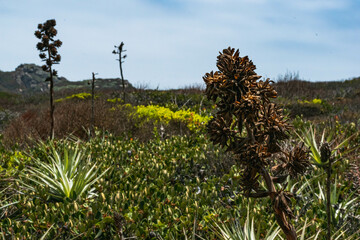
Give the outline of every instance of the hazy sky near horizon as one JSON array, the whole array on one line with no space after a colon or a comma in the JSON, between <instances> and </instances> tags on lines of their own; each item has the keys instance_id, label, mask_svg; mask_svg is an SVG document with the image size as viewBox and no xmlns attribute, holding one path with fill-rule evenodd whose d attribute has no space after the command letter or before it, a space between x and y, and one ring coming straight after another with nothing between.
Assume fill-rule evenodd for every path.
<instances>
[{"instance_id":1,"label":"hazy sky near horizon","mask_svg":"<svg viewBox=\"0 0 360 240\"><path fill-rule=\"evenodd\" d=\"M124 42L128 57L123 65L124 69L124 77L134 85L147 85L152 88L168 89L203 83L202 77L205 73L216 69L216 58L219 51L229 46L240 49L241 56L248 55L256 65L258 74L273 79L287 72L298 72L303 79L313 81L341 80L360 76L360 0L126 0L71 0L56 1L50 0L0 0L0 71L13 71L20 63L34 63L42 66L36 47L38 40L34 35L37 25L49 19L56 19L57 23L58 37L64 45L58 50L62 57L60 64L55 66L61 76L73 81L91 78L91 72L97 72L99 78L112 78L119 77L119 69L116 56L112 54L115 45Z\"/></svg>"}]
</instances>

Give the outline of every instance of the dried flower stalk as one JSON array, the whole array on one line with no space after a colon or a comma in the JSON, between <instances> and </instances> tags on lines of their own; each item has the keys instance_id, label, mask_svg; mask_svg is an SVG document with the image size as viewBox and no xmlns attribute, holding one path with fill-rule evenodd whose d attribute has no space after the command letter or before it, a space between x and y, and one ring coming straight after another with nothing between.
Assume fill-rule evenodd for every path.
<instances>
[{"instance_id":1,"label":"dried flower stalk","mask_svg":"<svg viewBox=\"0 0 360 240\"><path fill-rule=\"evenodd\" d=\"M50 113L51 123L50 139L54 139L54 108L55 110L53 99L54 98L53 89L54 84L53 79L54 76L57 76L57 70L52 69L52 65L60 63L61 57L57 49L63 44L60 40L54 40L54 38L57 34L57 30L55 28L57 22L53 19L50 20L48 20L43 24L39 24L37 29L34 34L37 38L41 40L41 41L37 43L37 48L40 52L39 56L41 60L46 63L42 67L42 69L50 74L48 78L44 81L50 81Z\"/></svg>"},{"instance_id":2,"label":"dried flower stalk","mask_svg":"<svg viewBox=\"0 0 360 240\"><path fill-rule=\"evenodd\" d=\"M235 154L237 161L242 167L242 191L245 196L258 198L263 197L270 197L277 222L289 240L296 240L296 232L290 221L294 216L291 209L291 201L292 193L276 188L275 183L283 183L288 175L295 177L303 173L310 164L307 151L302 144L290 149L282 149L282 142L287 139L291 127L286 121L280 108L269 100L277 97L277 93L273 88L269 79L263 81L255 72L256 67L248 57L239 57L239 51L229 47L223 50L217 58L217 66L219 71L207 73L203 78L206 84L206 95L208 99L214 101L217 107L217 112L208 125L208 131L213 142ZM260 183L261 179L265 181L267 189L262 189Z\"/></svg>"}]
</instances>

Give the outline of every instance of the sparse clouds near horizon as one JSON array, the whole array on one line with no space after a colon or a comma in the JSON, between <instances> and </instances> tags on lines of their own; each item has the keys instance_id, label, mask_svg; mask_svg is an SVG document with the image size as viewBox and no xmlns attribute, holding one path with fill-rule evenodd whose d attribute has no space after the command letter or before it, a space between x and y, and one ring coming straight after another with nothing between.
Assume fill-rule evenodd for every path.
<instances>
[{"instance_id":1,"label":"sparse clouds near horizon","mask_svg":"<svg viewBox=\"0 0 360 240\"><path fill-rule=\"evenodd\" d=\"M216 69L216 57L219 51L229 46L240 49L241 55L249 55L256 65L258 74L274 79L287 71L298 71L305 80L317 81L338 80L360 76L360 17L358 13L360 9L360 3L355 0L301 0L297 1L267 0L173 0L91 1L54 1L36 0L32 1L16 0L10 1L0 0L0 28L2 33L0 37L0 70L11 71L22 63L30 63L41 64L35 45L37 41L33 34L38 24L52 18L57 20L58 37L64 42L59 51L63 59L57 67L59 74L73 81L91 78L91 72L98 72L100 77L119 77L119 72L116 57L111 54L114 45L124 42L128 57L124 64L124 77L134 84L149 84L150 87L175 88L202 82L203 73Z\"/></svg>"}]
</instances>

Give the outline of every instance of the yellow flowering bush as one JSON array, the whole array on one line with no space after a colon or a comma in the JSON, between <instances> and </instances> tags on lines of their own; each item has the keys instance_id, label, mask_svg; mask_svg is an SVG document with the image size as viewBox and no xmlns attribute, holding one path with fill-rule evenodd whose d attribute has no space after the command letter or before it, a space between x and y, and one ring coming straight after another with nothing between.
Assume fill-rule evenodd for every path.
<instances>
[{"instance_id":1,"label":"yellow flowering bush","mask_svg":"<svg viewBox=\"0 0 360 240\"><path fill-rule=\"evenodd\" d=\"M0 172L4 171L7 173L5 174L10 174L16 172L19 168L22 169L25 163L29 161L31 159L30 158L19 151L15 151L11 154L6 154L8 155L3 154L2 156L0 153Z\"/></svg>"},{"instance_id":2,"label":"yellow flowering bush","mask_svg":"<svg viewBox=\"0 0 360 240\"><path fill-rule=\"evenodd\" d=\"M323 100L319 99L316 98L312 100L312 103L315 104L320 104L323 102L321 101Z\"/></svg>"},{"instance_id":3,"label":"yellow flowering bush","mask_svg":"<svg viewBox=\"0 0 360 240\"><path fill-rule=\"evenodd\" d=\"M84 93L80 93L74 94L70 96L68 96L64 98L62 98L55 100L55 102L59 102L69 99L79 99L83 100L87 98L90 98L91 96L91 94L90 93L82 92ZM96 99L96 96L95 97Z\"/></svg>"},{"instance_id":4,"label":"yellow flowering bush","mask_svg":"<svg viewBox=\"0 0 360 240\"><path fill-rule=\"evenodd\" d=\"M151 105L145 106L141 105L136 107L136 115L141 118L145 118L148 120L154 120L154 121L163 123L168 124L172 118L174 112L168 108L155 105Z\"/></svg>"},{"instance_id":5,"label":"yellow flowering bush","mask_svg":"<svg viewBox=\"0 0 360 240\"><path fill-rule=\"evenodd\" d=\"M153 120L156 122L167 124L172 120L185 122L190 131L195 131L205 126L208 121L210 120L210 116L202 116L194 112L189 110L185 110L173 111L168 108L155 105L151 105L145 106L142 105L135 107L137 117L142 118L149 120Z\"/></svg>"},{"instance_id":6,"label":"yellow flowering bush","mask_svg":"<svg viewBox=\"0 0 360 240\"><path fill-rule=\"evenodd\" d=\"M107 99L107 102L114 103L121 103L124 101L120 98L114 98L112 99Z\"/></svg>"},{"instance_id":7,"label":"yellow flowering bush","mask_svg":"<svg viewBox=\"0 0 360 240\"><path fill-rule=\"evenodd\" d=\"M321 104L323 103L321 99L316 98L311 101L305 100L304 101L298 100L298 103L303 104L312 104L310 103L315 104Z\"/></svg>"}]
</instances>

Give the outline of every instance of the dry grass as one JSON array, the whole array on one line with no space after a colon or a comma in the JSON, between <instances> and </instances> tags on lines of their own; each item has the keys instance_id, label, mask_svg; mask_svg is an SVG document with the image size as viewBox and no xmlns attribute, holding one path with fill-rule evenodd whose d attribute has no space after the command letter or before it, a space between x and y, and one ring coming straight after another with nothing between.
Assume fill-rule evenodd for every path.
<instances>
[{"instance_id":1,"label":"dry grass","mask_svg":"<svg viewBox=\"0 0 360 240\"><path fill-rule=\"evenodd\" d=\"M133 110L129 108L116 107L114 111L110 109L118 104L106 102L106 98L96 100L94 105L95 121L95 127L102 131L107 131L117 136L123 136L129 138L136 138L142 141L147 141L154 137L154 127L160 128L162 126L151 121L146 121L132 116ZM6 146L11 146L16 143L22 146L31 145L34 141L40 139L44 140L49 137L50 129L50 118L49 111L45 102L42 106L31 107L19 116L11 121L5 128L3 132L3 141ZM55 138L64 138L70 134L83 139L88 139L90 126L91 112L91 100L66 100L55 104ZM174 135L188 135L190 132L184 123L172 121L166 126L164 126L164 133L163 137Z\"/></svg>"}]
</instances>

